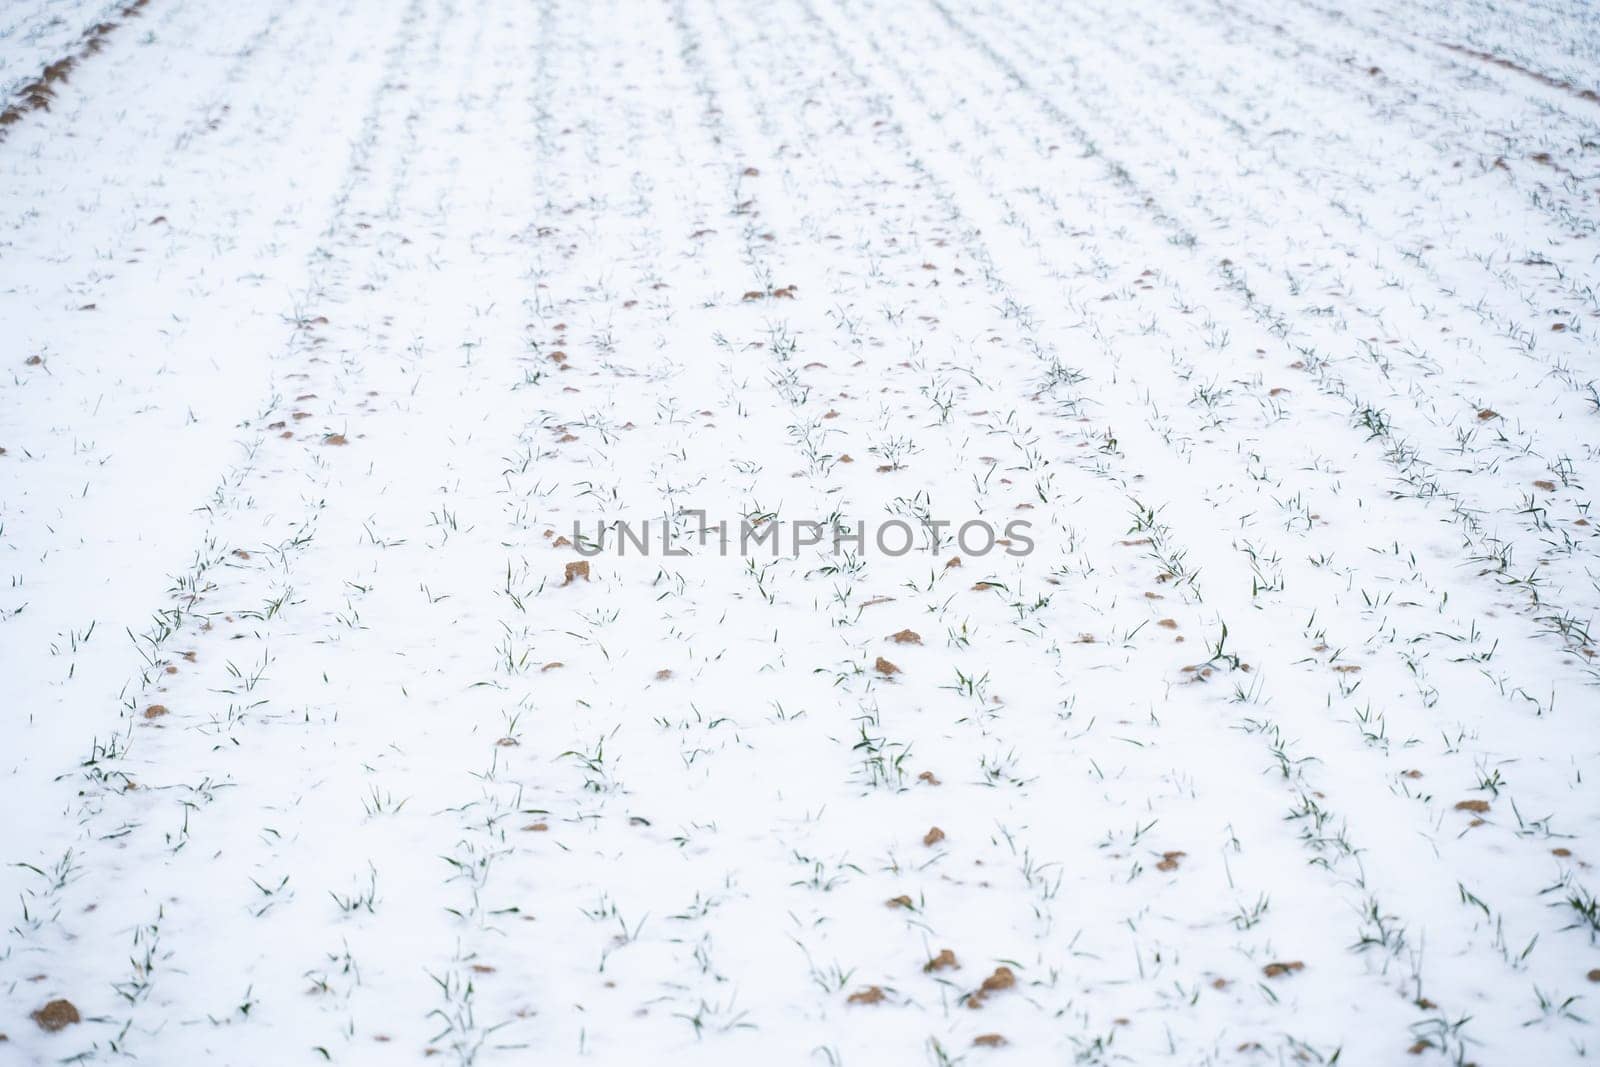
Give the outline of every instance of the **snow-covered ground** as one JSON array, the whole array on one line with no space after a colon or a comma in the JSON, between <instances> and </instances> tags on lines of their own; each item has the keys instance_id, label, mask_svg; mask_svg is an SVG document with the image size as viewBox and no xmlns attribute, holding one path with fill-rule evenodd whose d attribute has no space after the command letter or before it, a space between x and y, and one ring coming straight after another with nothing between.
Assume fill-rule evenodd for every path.
<instances>
[{"instance_id":1,"label":"snow-covered ground","mask_svg":"<svg viewBox=\"0 0 1600 1067\"><path fill-rule=\"evenodd\" d=\"M1600 720L1600 514L1590 514L1600 467L1600 7L1577 0L1451 2L730 0L149 0L0 142L0 709L0 1063L296 1064L1567 1063L1600 1047ZM0 83L23 85L119 6L35 0L0 11ZM583 536L674 527L678 554ZM840 522L866 540L794 548L791 530Z\"/></svg>"}]
</instances>

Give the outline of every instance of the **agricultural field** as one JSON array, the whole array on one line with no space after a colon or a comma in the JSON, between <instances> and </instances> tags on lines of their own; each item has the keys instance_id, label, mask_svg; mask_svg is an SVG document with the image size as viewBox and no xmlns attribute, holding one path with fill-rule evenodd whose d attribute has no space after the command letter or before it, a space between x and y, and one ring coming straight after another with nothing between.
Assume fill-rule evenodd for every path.
<instances>
[{"instance_id":1,"label":"agricultural field","mask_svg":"<svg viewBox=\"0 0 1600 1067\"><path fill-rule=\"evenodd\" d=\"M1600 1052L1600 512L1600 9L1582 0L1165 0L1136 6L1100 0L260 0L10 0L0 24L0 916L0 1064L1184 1064L1565 1064Z\"/></svg>"}]
</instances>

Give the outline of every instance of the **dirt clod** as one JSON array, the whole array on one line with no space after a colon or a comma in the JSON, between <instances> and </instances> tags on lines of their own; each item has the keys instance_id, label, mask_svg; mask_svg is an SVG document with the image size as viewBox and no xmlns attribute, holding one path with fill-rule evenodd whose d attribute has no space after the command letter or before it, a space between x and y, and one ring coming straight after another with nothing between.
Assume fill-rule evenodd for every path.
<instances>
[{"instance_id":1,"label":"dirt clod","mask_svg":"<svg viewBox=\"0 0 1600 1067\"><path fill-rule=\"evenodd\" d=\"M986 998L996 993L1014 988L1016 984L1015 973L1008 967L1003 965L996 968L992 974L984 979L979 989L968 996L967 1007L974 1009L981 1008Z\"/></svg>"},{"instance_id":2,"label":"dirt clod","mask_svg":"<svg viewBox=\"0 0 1600 1067\"><path fill-rule=\"evenodd\" d=\"M78 1009L69 1001L64 999L54 999L33 1012L30 1017L46 1032L57 1032L67 1027L82 1022Z\"/></svg>"}]
</instances>

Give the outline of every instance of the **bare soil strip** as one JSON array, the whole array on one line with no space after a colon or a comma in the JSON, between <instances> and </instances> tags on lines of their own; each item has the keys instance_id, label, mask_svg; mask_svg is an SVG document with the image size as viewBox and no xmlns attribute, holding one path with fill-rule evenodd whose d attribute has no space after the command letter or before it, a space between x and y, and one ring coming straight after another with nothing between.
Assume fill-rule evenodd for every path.
<instances>
[{"instance_id":1,"label":"bare soil strip","mask_svg":"<svg viewBox=\"0 0 1600 1067\"><path fill-rule=\"evenodd\" d=\"M19 90L12 102L0 111L0 141L4 141L11 127L22 121L25 116L35 111L49 111L59 85L67 82L78 65L101 51L107 39L128 20L138 15L150 0L132 0L117 12L115 21L103 21L91 27L81 36L77 45L70 53L43 67L38 76Z\"/></svg>"},{"instance_id":2,"label":"bare soil strip","mask_svg":"<svg viewBox=\"0 0 1600 1067\"><path fill-rule=\"evenodd\" d=\"M1560 90L1592 103L1600 104L1600 95L1592 90L1579 87L1570 82L1527 67L1495 54L1452 43L1442 41L1437 43L1446 50L1480 60L1521 74L1551 88Z\"/></svg>"}]
</instances>

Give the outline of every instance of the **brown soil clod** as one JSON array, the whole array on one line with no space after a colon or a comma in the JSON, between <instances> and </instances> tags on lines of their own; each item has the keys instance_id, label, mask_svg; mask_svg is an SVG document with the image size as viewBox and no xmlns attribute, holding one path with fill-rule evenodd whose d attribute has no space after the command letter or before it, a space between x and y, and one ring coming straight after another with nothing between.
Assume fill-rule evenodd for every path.
<instances>
[{"instance_id":1,"label":"brown soil clod","mask_svg":"<svg viewBox=\"0 0 1600 1067\"><path fill-rule=\"evenodd\" d=\"M1180 864L1180 860L1187 855L1182 851L1167 851L1162 854L1162 858L1156 865L1158 870L1169 872L1177 870Z\"/></svg>"},{"instance_id":2,"label":"brown soil clod","mask_svg":"<svg viewBox=\"0 0 1600 1067\"><path fill-rule=\"evenodd\" d=\"M1276 962L1270 963L1263 967L1263 974L1269 978L1276 978L1300 971L1304 969L1303 961Z\"/></svg>"},{"instance_id":3,"label":"brown soil clod","mask_svg":"<svg viewBox=\"0 0 1600 1067\"><path fill-rule=\"evenodd\" d=\"M1000 1033L986 1033L974 1036L973 1045L977 1047L997 1048L1005 1046L1008 1042Z\"/></svg>"},{"instance_id":4,"label":"brown soil clod","mask_svg":"<svg viewBox=\"0 0 1600 1067\"><path fill-rule=\"evenodd\" d=\"M881 1003L887 996L879 986L870 986L865 989L851 994L847 997L847 1002L853 1004L862 1004L871 1005Z\"/></svg>"},{"instance_id":5,"label":"brown soil clod","mask_svg":"<svg viewBox=\"0 0 1600 1067\"><path fill-rule=\"evenodd\" d=\"M967 1001L968 1008L980 1009L987 997L995 993L1015 988L1016 982L1015 973L1008 967L1003 965L996 968L990 976L984 979L979 989L968 996Z\"/></svg>"},{"instance_id":6,"label":"brown soil clod","mask_svg":"<svg viewBox=\"0 0 1600 1067\"><path fill-rule=\"evenodd\" d=\"M1479 799L1458 801L1454 806L1455 810L1462 811L1467 811L1479 814L1486 813L1490 810L1490 806L1489 802Z\"/></svg>"},{"instance_id":7,"label":"brown soil clod","mask_svg":"<svg viewBox=\"0 0 1600 1067\"><path fill-rule=\"evenodd\" d=\"M891 635L889 639L898 644L922 644L922 640L919 634L909 629L904 629Z\"/></svg>"},{"instance_id":8,"label":"brown soil clod","mask_svg":"<svg viewBox=\"0 0 1600 1067\"><path fill-rule=\"evenodd\" d=\"M580 578L585 581L590 581L590 564L586 561L573 561L565 564L563 586L568 585Z\"/></svg>"},{"instance_id":9,"label":"brown soil clod","mask_svg":"<svg viewBox=\"0 0 1600 1067\"><path fill-rule=\"evenodd\" d=\"M941 828L934 826L929 829L923 838L923 844L930 847L944 841L946 836L944 832Z\"/></svg>"},{"instance_id":10,"label":"brown soil clod","mask_svg":"<svg viewBox=\"0 0 1600 1067\"><path fill-rule=\"evenodd\" d=\"M876 659L874 667L877 672L886 677L901 673L900 669L894 664L881 656Z\"/></svg>"},{"instance_id":11,"label":"brown soil clod","mask_svg":"<svg viewBox=\"0 0 1600 1067\"><path fill-rule=\"evenodd\" d=\"M154 720L165 716L169 714L169 710L166 706L159 704L152 704L145 709L142 716L147 720Z\"/></svg>"},{"instance_id":12,"label":"brown soil clod","mask_svg":"<svg viewBox=\"0 0 1600 1067\"><path fill-rule=\"evenodd\" d=\"M82 1021L79 1011L70 1001L63 999L54 999L33 1012L30 1017L46 1032L57 1032Z\"/></svg>"},{"instance_id":13,"label":"brown soil clod","mask_svg":"<svg viewBox=\"0 0 1600 1067\"><path fill-rule=\"evenodd\" d=\"M958 969L960 965L955 955L951 949L945 948L924 964L923 969L925 973L933 973L948 969Z\"/></svg>"}]
</instances>

